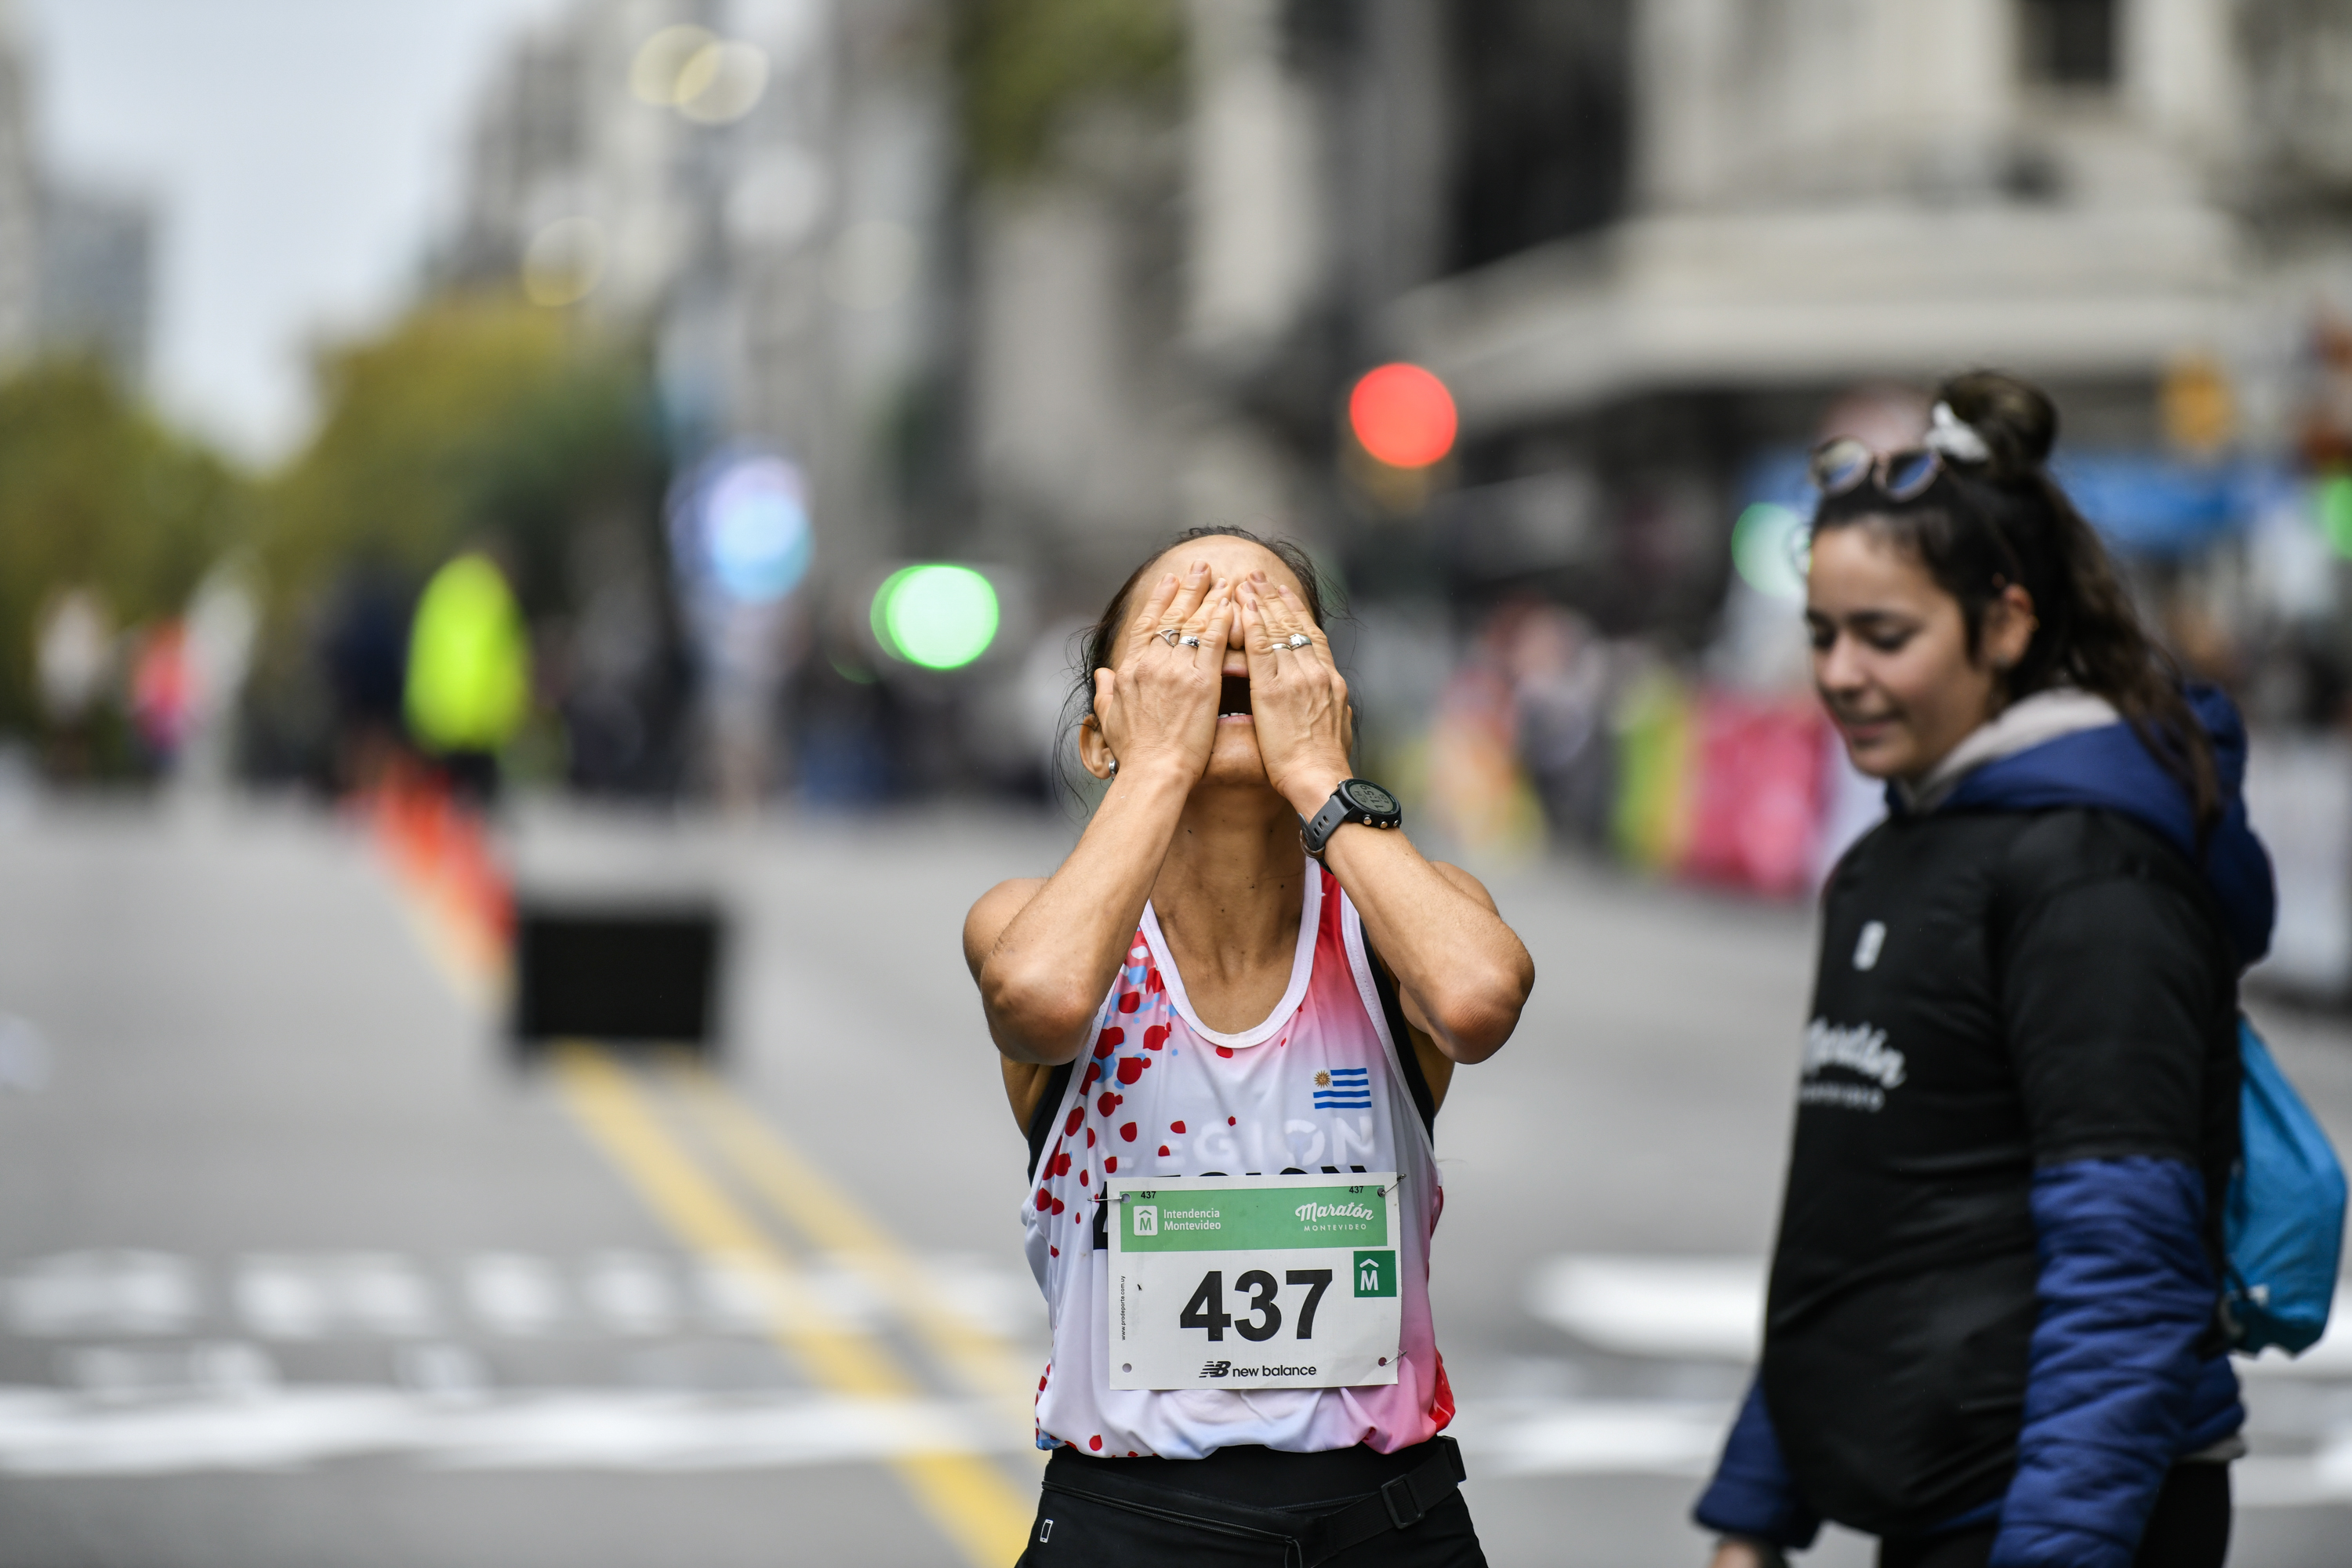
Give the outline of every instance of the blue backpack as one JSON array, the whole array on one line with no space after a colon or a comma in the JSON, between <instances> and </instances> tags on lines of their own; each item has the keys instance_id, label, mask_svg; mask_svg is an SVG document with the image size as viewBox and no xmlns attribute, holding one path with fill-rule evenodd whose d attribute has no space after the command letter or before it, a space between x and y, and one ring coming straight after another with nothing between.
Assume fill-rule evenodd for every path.
<instances>
[{"instance_id":1,"label":"blue backpack","mask_svg":"<svg viewBox=\"0 0 2352 1568\"><path fill-rule=\"evenodd\" d=\"M2242 1149L2226 1195L2224 1221L2226 1268L2222 1317L2234 1351L2250 1356L2273 1344L2297 1354L2322 1337L2336 1288L2347 1208L2346 1175L2322 1128L2279 1069L2260 1037L2241 1016Z\"/></svg>"}]
</instances>

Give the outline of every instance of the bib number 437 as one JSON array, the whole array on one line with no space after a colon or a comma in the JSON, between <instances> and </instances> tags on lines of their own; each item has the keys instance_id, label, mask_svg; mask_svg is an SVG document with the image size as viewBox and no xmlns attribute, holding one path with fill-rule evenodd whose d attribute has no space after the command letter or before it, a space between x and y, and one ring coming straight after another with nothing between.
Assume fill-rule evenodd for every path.
<instances>
[{"instance_id":1,"label":"bib number 437","mask_svg":"<svg viewBox=\"0 0 2352 1568\"><path fill-rule=\"evenodd\" d=\"M1204 1274L1179 1320L1181 1328L1205 1330L1210 1342L1222 1341L1227 1327L1252 1342L1272 1340L1283 1328L1284 1313L1276 1300L1278 1288L1273 1275L1265 1269L1249 1269L1235 1279L1235 1290L1249 1293L1249 1314L1238 1320L1224 1309L1223 1272L1213 1268ZM1306 1289L1305 1300L1294 1307L1297 1340L1312 1340L1316 1311L1333 1279L1332 1268L1286 1269L1286 1284Z\"/></svg>"},{"instance_id":2,"label":"bib number 437","mask_svg":"<svg viewBox=\"0 0 2352 1568\"><path fill-rule=\"evenodd\" d=\"M1336 1387L1394 1383L1401 1322L1394 1177L1370 1173L1336 1187L1329 1177L1194 1178L1180 1190L1119 1184L1108 1199L1118 1206L1112 1226L1111 1385L1159 1389L1203 1386Z\"/></svg>"}]
</instances>

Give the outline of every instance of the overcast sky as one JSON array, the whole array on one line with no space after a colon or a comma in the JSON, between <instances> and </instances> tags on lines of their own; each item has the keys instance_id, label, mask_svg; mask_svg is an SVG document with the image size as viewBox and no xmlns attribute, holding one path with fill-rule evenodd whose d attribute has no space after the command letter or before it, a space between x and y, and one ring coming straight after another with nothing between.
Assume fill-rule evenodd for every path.
<instances>
[{"instance_id":1,"label":"overcast sky","mask_svg":"<svg viewBox=\"0 0 2352 1568\"><path fill-rule=\"evenodd\" d=\"M254 458L276 458L301 438L310 415L306 345L380 321L404 298L436 224L453 204L468 110L505 38L563 0L0 0L17 11L33 55L37 134L47 163L68 175L151 194L162 214L152 384L166 409Z\"/></svg>"}]
</instances>

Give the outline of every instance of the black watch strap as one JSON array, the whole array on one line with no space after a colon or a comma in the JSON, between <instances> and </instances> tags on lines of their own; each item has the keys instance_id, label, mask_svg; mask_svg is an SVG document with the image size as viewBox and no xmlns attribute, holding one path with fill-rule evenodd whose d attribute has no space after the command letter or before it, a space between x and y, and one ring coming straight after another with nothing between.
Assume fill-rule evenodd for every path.
<instances>
[{"instance_id":1,"label":"black watch strap","mask_svg":"<svg viewBox=\"0 0 2352 1568\"><path fill-rule=\"evenodd\" d=\"M1311 818L1301 818L1301 843L1308 854L1320 858L1332 834L1341 826L1351 821L1381 828L1401 827L1402 816L1388 791L1368 780L1349 779L1342 783ZM1350 797L1349 786L1360 784L1375 793L1375 798L1391 801L1390 808L1384 812L1371 811Z\"/></svg>"}]
</instances>

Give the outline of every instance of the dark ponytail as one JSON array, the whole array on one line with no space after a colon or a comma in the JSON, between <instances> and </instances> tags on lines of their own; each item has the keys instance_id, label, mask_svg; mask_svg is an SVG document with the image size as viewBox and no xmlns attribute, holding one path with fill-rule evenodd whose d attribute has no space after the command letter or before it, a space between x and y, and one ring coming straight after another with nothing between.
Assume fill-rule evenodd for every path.
<instances>
[{"instance_id":1,"label":"dark ponytail","mask_svg":"<svg viewBox=\"0 0 2352 1568\"><path fill-rule=\"evenodd\" d=\"M1939 401L1982 442L1988 454L1979 463L1948 458L1932 486L1906 500L1895 500L1873 483L1822 500L1812 526L1819 531L1864 522L1880 529L1908 550L1961 607L1971 657L1979 651L1986 612L2011 583L2022 587L2032 600L2037 626L2023 658L2004 677L2005 697L2011 701L2054 686L2072 685L2107 700L2189 795L2201 826L2218 821L2221 803L2210 740L2185 701L2179 668L2146 632L2124 584L2095 532L2045 469L2059 426L2055 407L2042 391L2013 376L1979 370L1956 377L1939 388Z\"/></svg>"}]
</instances>

